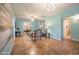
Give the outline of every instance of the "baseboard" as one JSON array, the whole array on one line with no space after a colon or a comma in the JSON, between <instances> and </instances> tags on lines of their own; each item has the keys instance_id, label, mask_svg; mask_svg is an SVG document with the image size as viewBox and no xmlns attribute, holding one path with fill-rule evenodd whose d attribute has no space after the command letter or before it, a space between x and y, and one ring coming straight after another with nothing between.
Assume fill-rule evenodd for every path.
<instances>
[{"instance_id":1,"label":"baseboard","mask_svg":"<svg viewBox=\"0 0 79 59\"><path fill-rule=\"evenodd\" d=\"M71 39L74 41L79 41L79 39Z\"/></svg>"},{"instance_id":2,"label":"baseboard","mask_svg":"<svg viewBox=\"0 0 79 59\"><path fill-rule=\"evenodd\" d=\"M54 36L52 37L50 36L51 39L54 39L61 40L61 38L58 38Z\"/></svg>"}]
</instances>

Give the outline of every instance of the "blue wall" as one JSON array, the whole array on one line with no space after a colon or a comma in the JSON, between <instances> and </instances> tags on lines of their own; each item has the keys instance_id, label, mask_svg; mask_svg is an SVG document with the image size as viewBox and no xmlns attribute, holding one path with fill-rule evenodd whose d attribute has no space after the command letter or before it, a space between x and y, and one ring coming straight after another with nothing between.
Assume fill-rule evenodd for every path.
<instances>
[{"instance_id":1,"label":"blue wall","mask_svg":"<svg viewBox=\"0 0 79 59\"><path fill-rule=\"evenodd\" d=\"M51 38L55 37L56 38L58 39L61 38L61 19L60 15L55 15L57 16L53 16L46 18L46 25L48 22L52 24L50 25L52 26L48 27L48 31L50 34Z\"/></svg>"},{"instance_id":2,"label":"blue wall","mask_svg":"<svg viewBox=\"0 0 79 59\"><path fill-rule=\"evenodd\" d=\"M50 16L50 17L46 17L46 22L48 22L48 21L55 24L52 24L50 28L47 29L50 30L50 35L51 35L51 38L55 37L56 38L58 39L61 40L61 38L63 38L63 34L64 32L63 32L63 21L65 17L71 16L75 14L78 14L79 13L79 7L78 6L77 7L70 8L59 13L60 13L53 16ZM76 39L76 38L79 39L79 38L76 33L74 33L74 31L72 31L73 33L72 37ZM79 31L77 30L79 34ZM72 27L71 29L73 29ZM74 29L75 31L77 31ZM77 28L76 28L77 29ZM75 35L75 36L74 35ZM77 36L77 37L76 36Z\"/></svg>"},{"instance_id":3,"label":"blue wall","mask_svg":"<svg viewBox=\"0 0 79 59\"><path fill-rule=\"evenodd\" d=\"M31 21L29 20L31 19L21 19L16 17L16 27L20 27L19 28L22 34L23 30L24 32L23 27L23 23L26 22L30 22L31 24L31 30L33 31L38 28L38 21L37 20Z\"/></svg>"},{"instance_id":4,"label":"blue wall","mask_svg":"<svg viewBox=\"0 0 79 59\"><path fill-rule=\"evenodd\" d=\"M72 20L71 28L71 32L73 40L75 40L79 41L79 22L75 22Z\"/></svg>"},{"instance_id":5,"label":"blue wall","mask_svg":"<svg viewBox=\"0 0 79 59\"><path fill-rule=\"evenodd\" d=\"M23 26L24 20L21 19L16 17L16 27L19 27L21 34L23 31Z\"/></svg>"},{"instance_id":6,"label":"blue wall","mask_svg":"<svg viewBox=\"0 0 79 59\"><path fill-rule=\"evenodd\" d=\"M31 27L32 31L33 31L38 28L38 21L36 20L32 21L30 21L31 23Z\"/></svg>"}]
</instances>

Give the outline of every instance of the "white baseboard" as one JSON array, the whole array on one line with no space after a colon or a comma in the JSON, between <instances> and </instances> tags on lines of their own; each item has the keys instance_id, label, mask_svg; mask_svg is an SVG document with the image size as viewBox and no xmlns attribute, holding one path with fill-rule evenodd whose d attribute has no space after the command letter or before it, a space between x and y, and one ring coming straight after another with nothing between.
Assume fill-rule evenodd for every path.
<instances>
[{"instance_id":1,"label":"white baseboard","mask_svg":"<svg viewBox=\"0 0 79 59\"><path fill-rule=\"evenodd\" d=\"M79 41L79 39L71 39L74 41Z\"/></svg>"},{"instance_id":2,"label":"white baseboard","mask_svg":"<svg viewBox=\"0 0 79 59\"><path fill-rule=\"evenodd\" d=\"M52 36L49 38L54 39L61 40L61 38L58 38L53 36L52 38Z\"/></svg>"}]
</instances>

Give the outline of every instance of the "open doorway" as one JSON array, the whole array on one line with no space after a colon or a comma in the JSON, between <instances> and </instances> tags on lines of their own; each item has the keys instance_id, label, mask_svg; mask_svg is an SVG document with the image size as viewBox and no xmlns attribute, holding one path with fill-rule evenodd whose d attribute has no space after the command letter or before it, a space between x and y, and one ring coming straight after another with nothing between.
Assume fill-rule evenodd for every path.
<instances>
[{"instance_id":1,"label":"open doorway","mask_svg":"<svg viewBox=\"0 0 79 59\"><path fill-rule=\"evenodd\" d=\"M66 17L63 22L64 35L64 39L71 39L71 18L70 17Z\"/></svg>"},{"instance_id":2,"label":"open doorway","mask_svg":"<svg viewBox=\"0 0 79 59\"><path fill-rule=\"evenodd\" d=\"M79 35L78 37L79 33L79 14L77 14L67 17L65 17L63 21L63 29L64 39L71 39L77 41L79 41Z\"/></svg>"}]
</instances>

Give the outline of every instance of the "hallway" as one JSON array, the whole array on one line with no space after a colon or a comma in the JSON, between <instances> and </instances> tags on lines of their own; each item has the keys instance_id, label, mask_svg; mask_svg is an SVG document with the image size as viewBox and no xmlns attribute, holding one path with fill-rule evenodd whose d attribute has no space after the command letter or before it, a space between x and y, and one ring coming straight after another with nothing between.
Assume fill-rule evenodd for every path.
<instances>
[{"instance_id":1,"label":"hallway","mask_svg":"<svg viewBox=\"0 0 79 59\"><path fill-rule=\"evenodd\" d=\"M28 34L23 34L23 36L19 37L16 38L13 46L11 54L14 55L55 55L68 54L78 54L78 52L74 47L74 43L70 41L60 41L53 39L44 39L44 38L41 40L36 40L35 42L30 40L32 39L26 35ZM76 46L77 46L77 45L76 44ZM78 49L78 48L77 47L77 49Z\"/></svg>"}]
</instances>

